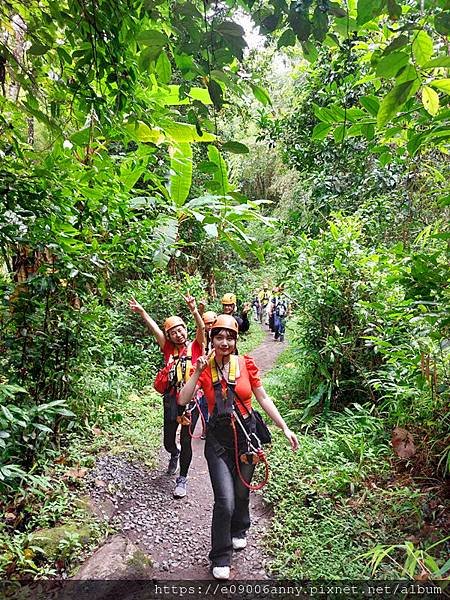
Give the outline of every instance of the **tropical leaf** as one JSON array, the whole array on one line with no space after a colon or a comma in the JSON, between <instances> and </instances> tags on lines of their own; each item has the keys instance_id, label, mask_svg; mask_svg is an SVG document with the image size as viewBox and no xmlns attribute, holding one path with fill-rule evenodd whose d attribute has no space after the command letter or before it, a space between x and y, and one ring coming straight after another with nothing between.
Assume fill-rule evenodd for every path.
<instances>
[{"instance_id":1,"label":"tropical leaf","mask_svg":"<svg viewBox=\"0 0 450 600\"><path fill-rule=\"evenodd\" d=\"M188 197L192 181L192 146L188 143L180 143L169 148L170 162L169 193L172 200L177 207L182 206Z\"/></svg>"}]
</instances>

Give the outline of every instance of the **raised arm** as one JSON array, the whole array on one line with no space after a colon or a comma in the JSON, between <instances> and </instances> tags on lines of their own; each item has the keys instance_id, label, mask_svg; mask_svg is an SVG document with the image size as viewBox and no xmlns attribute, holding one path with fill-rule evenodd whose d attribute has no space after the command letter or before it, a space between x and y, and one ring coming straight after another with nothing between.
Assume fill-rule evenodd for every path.
<instances>
[{"instance_id":1,"label":"raised arm","mask_svg":"<svg viewBox=\"0 0 450 600\"><path fill-rule=\"evenodd\" d=\"M161 349L163 349L166 339L164 334L156 322L152 319L141 305L133 298L129 302L129 306L132 311L135 312L141 316L149 330L155 338Z\"/></svg>"},{"instance_id":2,"label":"raised arm","mask_svg":"<svg viewBox=\"0 0 450 600\"><path fill-rule=\"evenodd\" d=\"M201 374L208 364L208 357L204 356L200 356L197 360L195 370L191 376L180 391L178 399L178 404L184 406L188 404L192 399L194 395L199 378Z\"/></svg>"},{"instance_id":3,"label":"raised arm","mask_svg":"<svg viewBox=\"0 0 450 600\"><path fill-rule=\"evenodd\" d=\"M284 434L290 442L293 451L297 450L299 444L295 433L290 430L283 419L274 403L267 394L263 386L261 386L253 389L253 392L258 402L262 408L274 423L278 427L282 430Z\"/></svg>"},{"instance_id":4,"label":"raised arm","mask_svg":"<svg viewBox=\"0 0 450 600\"><path fill-rule=\"evenodd\" d=\"M197 308L195 298L188 294L184 298L189 309L194 318L197 327L196 332L196 339L199 345L202 347L206 346L205 326L202 318L200 313Z\"/></svg>"}]
</instances>

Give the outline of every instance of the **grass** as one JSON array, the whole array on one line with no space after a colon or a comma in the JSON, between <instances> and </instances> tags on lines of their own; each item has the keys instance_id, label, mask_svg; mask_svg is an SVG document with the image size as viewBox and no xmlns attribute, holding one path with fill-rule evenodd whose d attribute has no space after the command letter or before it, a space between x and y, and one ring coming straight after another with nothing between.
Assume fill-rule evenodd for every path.
<instances>
[{"instance_id":1,"label":"grass","mask_svg":"<svg viewBox=\"0 0 450 600\"><path fill-rule=\"evenodd\" d=\"M237 346L240 354L248 354L255 348L261 344L265 338L265 333L263 329L260 324L250 319L250 328L248 332L240 334Z\"/></svg>"},{"instance_id":2,"label":"grass","mask_svg":"<svg viewBox=\"0 0 450 600\"><path fill-rule=\"evenodd\" d=\"M317 419L314 426L299 433L299 413L292 406L291 396L287 393L295 384L295 366L292 352L288 349L279 357L276 368L265 377L264 384L292 428L299 434L300 449L294 454L290 451L283 435L277 429L269 456L272 477L264 491L264 498L273 505L274 517L266 540L271 556L271 571L275 577L285 579L366 579L372 577L370 555L363 556L378 545L401 544L422 528L424 521L422 508L425 500L422 490L411 480L403 480L392 472L390 433L384 430L384 422L367 407L355 405L339 413L331 413L326 423ZM402 573L395 561L381 560L374 574L378 579L398 578Z\"/></svg>"}]
</instances>

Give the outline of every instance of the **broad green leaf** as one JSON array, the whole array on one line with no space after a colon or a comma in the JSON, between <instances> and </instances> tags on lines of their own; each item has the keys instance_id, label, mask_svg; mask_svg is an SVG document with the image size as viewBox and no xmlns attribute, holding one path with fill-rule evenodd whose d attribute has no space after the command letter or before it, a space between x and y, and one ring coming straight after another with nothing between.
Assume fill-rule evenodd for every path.
<instances>
[{"instance_id":1,"label":"broad green leaf","mask_svg":"<svg viewBox=\"0 0 450 600\"><path fill-rule=\"evenodd\" d=\"M415 37L412 44L412 49L413 55L418 65L421 66L428 62L433 54L433 42L431 37L424 30L420 30Z\"/></svg>"},{"instance_id":2,"label":"broad green leaf","mask_svg":"<svg viewBox=\"0 0 450 600\"><path fill-rule=\"evenodd\" d=\"M450 68L450 56L440 56L442 57L437 57L428 61L424 64L422 66L423 69L440 68L438 67L446 68Z\"/></svg>"},{"instance_id":3,"label":"broad green leaf","mask_svg":"<svg viewBox=\"0 0 450 600\"><path fill-rule=\"evenodd\" d=\"M383 99L380 105L377 117L377 125L381 128L394 117L408 98L410 94L414 81L408 81L395 86Z\"/></svg>"},{"instance_id":4,"label":"broad green leaf","mask_svg":"<svg viewBox=\"0 0 450 600\"><path fill-rule=\"evenodd\" d=\"M223 21L217 26L216 31L221 34L227 36L241 37L245 35L245 31L242 26L230 21Z\"/></svg>"},{"instance_id":5,"label":"broad green leaf","mask_svg":"<svg viewBox=\"0 0 450 600\"><path fill-rule=\"evenodd\" d=\"M172 71L171 64L166 52L161 52L157 60L156 65L156 73L158 74L159 80L163 83L167 84L170 82L172 75Z\"/></svg>"},{"instance_id":6,"label":"broad green leaf","mask_svg":"<svg viewBox=\"0 0 450 600\"><path fill-rule=\"evenodd\" d=\"M91 137L91 127L86 127L75 133L70 136L70 141L74 143L75 145L80 146L85 146L89 144Z\"/></svg>"},{"instance_id":7,"label":"broad green leaf","mask_svg":"<svg viewBox=\"0 0 450 600\"><path fill-rule=\"evenodd\" d=\"M224 151L228 151L237 154L248 154L249 152L249 148L245 145L239 142L235 141L228 141L221 146L221 150Z\"/></svg>"},{"instance_id":8,"label":"broad green leaf","mask_svg":"<svg viewBox=\"0 0 450 600\"><path fill-rule=\"evenodd\" d=\"M434 20L434 24L437 32L441 34L446 36L450 35L450 11L442 12L435 16Z\"/></svg>"},{"instance_id":9,"label":"broad green leaf","mask_svg":"<svg viewBox=\"0 0 450 600\"><path fill-rule=\"evenodd\" d=\"M222 86L213 79L209 79L207 83L208 92L211 99L216 109L219 110L222 108L224 100L223 95Z\"/></svg>"},{"instance_id":10,"label":"broad green leaf","mask_svg":"<svg viewBox=\"0 0 450 600\"><path fill-rule=\"evenodd\" d=\"M432 88L428 86L424 86L422 89L422 101L423 105L427 112L433 116L436 115L439 109L439 96Z\"/></svg>"},{"instance_id":11,"label":"broad green leaf","mask_svg":"<svg viewBox=\"0 0 450 600\"><path fill-rule=\"evenodd\" d=\"M445 78L447 79L441 79L433 81L429 84L436 88L446 93L446 94L450 94L450 78Z\"/></svg>"},{"instance_id":12,"label":"broad green leaf","mask_svg":"<svg viewBox=\"0 0 450 600\"><path fill-rule=\"evenodd\" d=\"M177 207L182 207L189 194L192 181L192 146L188 143L180 143L169 148L170 162L169 191L170 197Z\"/></svg>"},{"instance_id":13,"label":"broad green leaf","mask_svg":"<svg viewBox=\"0 0 450 600\"><path fill-rule=\"evenodd\" d=\"M392 41L385 49L383 52L383 56L385 56L396 50L397 50L405 46L409 42L409 38L406 35L402 34L392 40Z\"/></svg>"},{"instance_id":14,"label":"broad green leaf","mask_svg":"<svg viewBox=\"0 0 450 600\"><path fill-rule=\"evenodd\" d=\"M121 177L121 182L126 190L129 191L131 190L139 179L146 171L146 166L139 166L132 168L127 167L125 164L122 164L120 169Z\"/></svg>"},{"instance_id":15,"label":"broad green leaf","mask_svg":"<svg viewBox=\"0 0 450 600\"><path fill-rule=\"evenodd\" d=\"M137 36L137 41L141 44L150 47L157 47L161 49L163 47L169 42L168 38L165 34L158 30L147 30L140 32Z\"/></svg>"},{"instance_id":16,"label":"broad green leaf","mask_svg":"<svg viewBox=\"0 0 450 600\"><path fill-rule=\"evenodd\" d=\"M332 126L330 124L321 122L314 127L312 134L311 139L316 140L322 140L326 138Z\"/></svg>"},{"instance_id":17,"label":"broad green leaf","mask_svg":"<svg viewBox=\"0 0 450 600\"><path fill-rule=\"evenodd\" d=\"M200 172L205 173L213 173L218 170L218 166L217 164L210 161L204 161L200 163L199 163L197 168Z\"/></svg>"},{"instance_id":18,"label":"broad green leaf","mask_svg":"<svg viewBox=\"0 0 450 600\"><path fill-rule=\"evenodd\" d=\"M163 131L159 129L152 129L147 125L141 121L134 123L129 123L125 125L126 129L135 140L146 143L161 144L165 140L165 136Z\"/></svg>"},{"instance_id":19,"label":"broad green leaf","mask_svg":"<svg viewBox=\"0 0 450 600\"><path fill-rule=\"evenodd\" d=\"M180 85L168 85L170 91L161 95L161 100L157 99L161 104L168 105L186 105L191 104L195 99L206 105L210 105L212 102L208 90L205 88L195 87L189 88L188 97L181 99L179 97Z\"/></svg>"},{"instance_id":20,"label":"broad green leaf","mask_svg":"<svg viewBox=\"0 0 450 600\"><path fill-rule=\"evenodd\" d=\"M290 11L289 16L289 22L293 31L294 31L300 41L307 41L311 33L311 24L306 13L302 11L298 12L295 9Z\"/></svg>"},{"instance_id":21,"label":"broad green leaf","mask_svg":"<svg viewBox=\"0 0 450 600\"><path fill-rule=\"evenodd\" d=\"M409 60L409 56L405 52L399 51L394 52L390 53L382 58L377 65L376 72L377 76L387 78L395 77L402 67L403 68L407 64Z\"/></svg>"},{"instance_id":22,"label":"broad green leaf","mask_svg":"<svg viewBox=\"0 0 450 600\"><path fill-rule=\"evenodd\" d=\"M277 45L278 49L289 46L295 46L296 40L297 39L295 34L293 30L291 29L286 29L282 34L279 39Z\"/></svg>"},{"instance_id":23,"label":"broad green leaf","mask_svg":"<svg viewBox=\"0 0 450 600\"><path fill-rule=\"evenodd\" d=\"M261 104L266 105L271 104L270 96L268 94L263 88L255 84L251 84L251 86L253 93L255 97Z\"/></svg>"},{"instance_id":24,"label":"broad green leaf","mask_svg":"<svg viewBox=\"0 0 450 600\"><path fill-rule=\"evenodd\" d=\"M340 17L347 17L347 11L341 6L336 2L332 1L333 2L328 2L328 12L332 15L339 18Z\"/></svg>"},{"instance_id":25,"label":"broad green leaf","mask_svg":"<svg viewBox=\"0 0 450 600\"><path fill-rule=\"evenodd\" d=\"M228 191L228 180L227 167L225 162L218 149L212 145L208 145L208 155L209 161L217 165L217 171L214 172L213 177L213 181L217 184L217 188L218 192L222 195L226 195Z\"/></svg>"},{"instance_id":26,"label":"broad green leaf","mask_svg":"<svg viewBox=\"0 0 450 600\"><path fill-rule=\"evenodd\" d=\"M211 142L217 139L215 135L205 131L204 130L200 136L195 126L190 124L175 122L163 126L167 138L177 143L206 142Z\"/></svg>"},{"instance_id":27,"label":"broad green leaf","mask_svg":"<svg viewBox=\"0 0 450 600\"><path fill-rule=\"evenodd\" d=\"M329 27L328 16L327 12L323 10L321 6L317 5L314 11L312 19L312 30L314 38L319 42L323 42L326 36Z\"/></svg>"},{"instance_id":28,"label":"broad green leaf","mask_svg":"<svg viewBox=\"0 0 450 600\"><path fill-rule=\"evenodd\" d=\"M139 70L144 73L150 70L150 67L152 64L158 57L162 49L161 47L155 47L147 47L142 50L139 55L138 62Z\"/></svg>"},{"instance_id":29,"label":"broad green leaf","mask_svg":"<svg viewBox=\"0 0 450 600\"><path fill-rule=\"evenodd\" d=\"M318 56L318 51L315 45L311 40L306 40L308 41L302 41L301 44L302 49L304 58L307 60L311 63L313 63L317 60Z\"/></svg>"},{"instance_id":30,"label":"broad green leaf","mask_svg":"<svg viewBox=\"0 0 450 600\"><path fill-rule=\"evenodd\" d=\"M342 143L344 140L346 136L347 130L345 126L343 125L338 125L335 129L333 135L334 138L337 143Z\"/></svg>"},{"instance_id":31,"label":"broad green leaf","mask_svg":"<svg viewBox=\"0 0 450 600\"><path fill-rule=\"evenodd\" d=\"M389 16L392 20L396 21L400 17L402 13L402 9L400 5L395 1L397 0L387 0L387 7Z\"/></svg>"},{"instance_id":32,"label":"broad green leaf","mask_svg":"<svg viewBox=\"0 0 450 600\"><path fill-rule=\"evenodd\" d=\"M370 21L381 14L383 7L385 3L385 0L358 0L357 7L357 24L360 26Z\"/></svg>"},{"instance_id":33,"label":"broad green leaf","mask_svg":"<svg viewBox=\"0 0 450 600\"><path fill-rule=\"evenodd\" d=\"M277 27L280 19L280 14L271 14L263 19L260 26L263 32L270 33L274 31Z\"/></svg>"},{"instance_id":34,"label":"broad green leaf","mask_svg":"<svg viewBox=\"0 0 450 600\"><path fill-rule=\"evenodd\" d=\"M217 26L216 31L223 37L229 48L237 58L242 59L243 57L243 50L247 45L244 36L245 31L241 26L233 22L228 21L224 21Z\"/></svg>"},{"instance_id":35,"label":"broad green leaf","mask_svg":"<svg viewBox=\"0 0 450 600\"><path fill-rule=\"evenodd\" d=\"M41 56L43 55L50 50L50 47L37 40L33 42L31 47L29 48L28 53L35 56Z\"/></svg>"},{"instance_id":36,"label":"broad green leaf","mask_svg":"<svg viewBox=\"0 0 450 600\"><path fill-rule=\"evenodd\" d=\"M378 98L374 96L370 95L368 96L364 96L359 99L360 102L363 107L373 116L377 116L380 104Z\"/></svg>"}]
</instances>

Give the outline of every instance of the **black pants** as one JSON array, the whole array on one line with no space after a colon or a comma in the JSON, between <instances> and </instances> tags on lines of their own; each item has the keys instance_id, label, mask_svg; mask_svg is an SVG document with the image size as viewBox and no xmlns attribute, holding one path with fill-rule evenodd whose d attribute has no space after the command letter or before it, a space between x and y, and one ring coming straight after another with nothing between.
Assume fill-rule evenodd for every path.
<instances>
[{"instance_id":1,"label":"black pants","mask_svg":"<svg viewBox=\"0 0 450 600\"><path fill-rule=\"evenodd\" d=\"M207 462L214 495L214 501L211 536L211 549L209 556L213 566L229 566L231 562L233 537L244 537L250 526L249 501L249 491L242 483L236 470L234 449L222 447L208 430L205 446L205 455ZM250 482L256 466L240 463L241 473L246 482Z\"/></svg>"},{"instance_id":2,"label":"black pants","mask_svg":"<svg viewBox=\"0 0 450 600\"><path fill-rule=\"evenodd\" d=\"M180 476L187 477L190 464L192 460L192 442L191 431L193 434L199 415L198 408L195 406L191 413L191 425L181 426L180 442L181 446L181 450L179 450L176 444L176 433L179 425L177 421L171 420L166 410L164 412L164 429L163 437L165 450L172 456L180 455ZM178 414L181 415L184 411L184 407L178 406Z\"/></svg>"}]
</instances>

